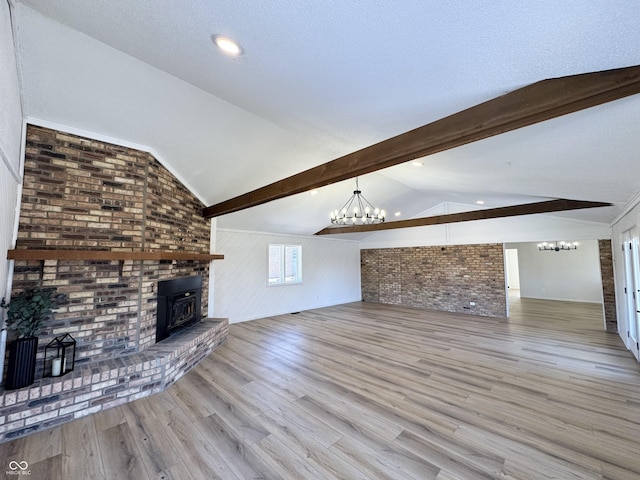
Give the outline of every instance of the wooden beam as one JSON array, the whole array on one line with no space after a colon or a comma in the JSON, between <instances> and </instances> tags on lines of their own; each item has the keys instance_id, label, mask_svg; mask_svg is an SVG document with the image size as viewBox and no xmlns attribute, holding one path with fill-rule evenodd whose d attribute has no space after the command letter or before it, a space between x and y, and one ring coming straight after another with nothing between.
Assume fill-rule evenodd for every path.
<instances>
[{"instance_id":1,"label":"wooden beam","mask_svg":"<svg viewBox=\"0 0 640 480\"><path fill-rule=\"evenodd\" d=\"M465 212L389 222L372 225L358 225L335 227L328 227L316 233L318 235L369 232L393 229L443 224L517 216L542 213L610 206L611 203L562 199L551 200L533 203Z\"/></svg>"},{"instance_id":2,"label":"wooden beam","mask_svg":"<svg viewBox=\"0 0 640 480\"><path fill-rule=\"evenodd\" d=\"M140 261L149 260L171 260L194 261L208 261L224 259L224 255L218 254L203 254L167 251L145 252L109 251L87 250L49 250L27 249L16 249L12 250L8 250L7 259L12 260L76 260L80 261L87 260L99 261L124 260Z\"/></svg>"},{"instance_id":3,"label":"wooden beam","mask_svg":"<svg viewBox=\"0 0 640 480\"><path fill-rule=\"evenodd\" d=\"M260 188L204 209L203 216L209 218L234 212L375 171L510 131L632 95L640 93L640 65L623 68L544 80L527 86L402 134Z\"/></svg>"}]
</instances>

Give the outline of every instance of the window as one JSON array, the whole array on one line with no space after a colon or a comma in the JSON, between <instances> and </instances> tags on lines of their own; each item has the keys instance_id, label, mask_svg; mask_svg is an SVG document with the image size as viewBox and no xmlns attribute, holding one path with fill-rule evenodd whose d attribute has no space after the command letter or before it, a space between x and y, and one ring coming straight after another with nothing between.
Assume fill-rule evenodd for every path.
<instances>
[{"instance_id":1,"label":"window","mask_svg":"<svg viewBox=\"0 0 640 480\"><path fill-rule=\"evenodd\" d=\"M268 250L268 285L277 285L298 283L302 282L301 245L288 245L270 244Z\"/></svg>"}]
</instances>

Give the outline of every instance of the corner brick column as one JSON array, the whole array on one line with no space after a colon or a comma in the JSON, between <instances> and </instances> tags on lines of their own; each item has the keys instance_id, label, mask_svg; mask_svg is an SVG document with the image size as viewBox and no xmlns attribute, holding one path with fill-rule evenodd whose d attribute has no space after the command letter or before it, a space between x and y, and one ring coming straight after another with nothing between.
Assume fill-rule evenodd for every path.
<instances>
[{"instance_id":1,"label":"corner brick column","mask_svg":"<svg viewBox=\"0 0 640 480\"><path fill-rule=\"evenodd\" d=\"M614 279L613 261L611 240L598 240L600 262L600 266L602 282L605 325L605 330L610 333L618 333L617 325L616 302Z\"/></svg>"}]
</instances>

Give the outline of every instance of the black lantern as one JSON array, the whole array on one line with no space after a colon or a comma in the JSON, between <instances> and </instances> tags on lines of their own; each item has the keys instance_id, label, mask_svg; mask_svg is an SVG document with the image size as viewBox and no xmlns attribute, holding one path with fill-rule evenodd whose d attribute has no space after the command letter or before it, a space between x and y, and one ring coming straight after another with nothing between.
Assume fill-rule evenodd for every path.
<instances>
[{"instance_id":1,"label":"black lantern","mask_svg":"<svg viewBox=\"0 0 640 480\"><path fill-rule=\"evenodd\" d=\"M76 341L72 338L70 334L66 334L63 336L54 338L45 348L44 373L44 377L54 377L61 376L73 370L75 362Z\"/></svg>"}]
</instances>

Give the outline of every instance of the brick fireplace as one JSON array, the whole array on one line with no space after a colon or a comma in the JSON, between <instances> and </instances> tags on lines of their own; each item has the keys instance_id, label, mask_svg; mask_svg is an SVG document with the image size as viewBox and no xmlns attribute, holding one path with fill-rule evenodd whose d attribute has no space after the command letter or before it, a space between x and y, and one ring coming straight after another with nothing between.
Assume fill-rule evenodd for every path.
<instances>
[{"instance_id":1,"label":"brick fireplace","mask_svg":"<svg viewBox=\"0 0 640 480\"><path fill-rule=\"evenodd\" d=\"M55 318L40 335L37 378L41 377L45 345L56 336L69 333L77 340L76 371L56 379L40 379L31 387L10 392L0 392L0 440L13 438L166 388L226 338L229 329L226 320L206 320L197 325L192 332L178 335L156 345L156 330L158 282L168 279L197 276L202 278L201 316L207 318L209 260L157 259L134 260L56 259L15 260L13 291L35 286L54 287L70 300L56 311ZM16 250L72 250L76 252L151 252L209 254L210 223L201 216L203 204L149 153L93 140L38 126L28 125L23 189Z\"/></svg>"}]
</instances>

